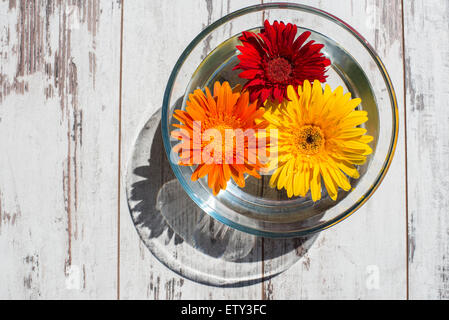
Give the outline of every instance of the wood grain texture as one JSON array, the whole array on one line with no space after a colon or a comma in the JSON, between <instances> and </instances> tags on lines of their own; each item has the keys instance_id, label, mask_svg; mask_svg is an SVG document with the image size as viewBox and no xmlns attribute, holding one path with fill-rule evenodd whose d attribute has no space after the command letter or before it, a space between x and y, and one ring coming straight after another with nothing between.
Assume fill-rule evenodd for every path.
<instances>
[{"instance_id":1,"label":"wood grain texture","mask_svg":"<svg viewBox=\"0 0 449 320\"><path fill-rule=\"evenodd\" d=\"M416 1L385 0L293 1L321 8L343 19L355 28L374 46L392 78L399 104L400 130L395 157L386 178L374 195L354 216L319 235L309 250L287 271L264 282L236 288L219 288L200 284L185 279L166 268L151 254L140 240L129 215L123 180L117 181L119 172L123 175L137 134L152 114L161 107L163 91L171 70L184 48L203 28L224 15L237 9L269 0L251 0L127 1L123 9L120 1L80 0L50 1L0 0L0 299L98 298L115 299L118 293L122 299L284 299L341 298L367 299L406 298L407 283L411 299L449 299L449 222L447 215L448 130L446 125L449 115L445 103L449 97L445 76L448 72L449 34L447 21L449 6L446 0ZM260 240L260 253L266 256L269 251L290 249L270 240ZM405 149L407 149L408 221L406 215ZM260 264L261 270L275 269L275 265L268 261ZM120 129L120 70L122 75L122 109ZM118 141L121 129L121 165L119 169ZM123 65L120 69L120 40L123 40ZM212 40L203 50L206 55L215 46ZM120 39L122 12L124 33ZM372 281L378 273L379 287ZM118 200L118 183L122 184ZM118 212L121 226L118 231Z\"/></svg>"},{"instance_id":2,"label":"wood grain texture","mask_svg":"<svg viewBox=\"0 0 449 320\"><path fill-rule=\"evenodd\" d=\"M449 52L449 31L447 19L449 12L449 2L442 0L431 1L404 1L405 53L407 124L409 228L409 278L411 299L449 299L449 218L447 212L449 201L447 197L449 182L448 174L449 170L449 132L447 126L449 115L447 104L449 93L447 77L449 70L447 59Z\"/></svg>"},{"instance_id":3,"label":"wood grain texture","mask_svg":"<svg viewBox=\"0 0 449 320\"><path fill-rule=\"evenodd\" d=\"M116 143L104 143L117 140L119 68L119 52L120 2L80 1L0 1L0 143L2 150L0 154L0 298L114 298L116 285L117 189L118 160Z\"/></svg>"},{"instance_id":4,"label":"wood grain texture","mask_svg":"<svg viewBox=\"0 0 449 320\"><path fill-rule=\"evenodd\" d=\"M254 3L254 1L219 1L215 0L199 1L171 1L130 1L125 3L124 10L123 78L123 99L122 158L128 161L137 135L146 122L162 105L162 97L171 70L182 52L189 43L202 29L225 14ZM237 288L221 288L204 285L182 278L164 266L151 254L140 240L130 217L124 192L122 192L121 218L120 297L124 299L136 298L141 299L255 299L260 298L261 284ZM206 43L203 49L205 55L215 47ZM125 160L121 169L125 173ZM125 190L123 180L121 189Z\"/></svg>"},{"instance_id":5,"label":"wood grain texture","mask_svg":"<svg viewBox=\"0 0 449 320\"><path fill-rule=\"evenodd\" d=\"M317 241L299 262L283 274L264 283L264 298L269 299L404 299L406 295L406 231L404 131L401 121L399 138L393 162L381 186L362 208L346 220L319 234ZM401 1L330 1L293 1L317 7L339 17L356 29L372 44L384 63L391 77L397 95L400 115L403 115L403 81L402 58ZM265 244L265 250L270 250L272 246ZM270 268L269 264L264 268Z\"/></svg>"},{"instance_id":6,"label":"wood grain texture","mask_svg":"<svg viewBox=\"0 0 449 320\"><path fill-rule=\"evenodd\" d=\"M123 200L121 208L122 225L121 236L122 252L121 259L121 297L126 298L195 298L199 299L220 298L308 299L313 298L404 298L406 293L406 236L404 160L404 138L402 129L396 155L389 173L378 191L359 212L346 221L321 234L308 253L298 252L303 258L287 271L261 284L243 288L221 288L209 287L181 279L156 261L138 239L133 226L129 222L128 211ZM198 5L192 9L192 3L181 4L165 9L165 4L132 2L125 9L124 29L124 118L122 158L129 157L136 131L161 104L163 90L170 71L179 55L191 39L204 27L226 13L245 5L240 2L236 6L232 0L226 4L219 1L197 1ZM303 2L329 11L347 21L360 31L376 48L390 71L398 95L400 108L402 108L402 30L400 1L389 2L387 11L385 2L367 1L361 6L353 1L342 1L337 4L331 1ZM262 248L266 256L272 250L282 250L277 242L265 240ZM200 18L190 24L186 29L182 17L194 14ZM378 288L367 282L378 274L380 279ZM156 90L136 92L135 88L142 87L142 83ZM265 269L275 268L269 261L261 265ZM157 35L145 32L159 27ZM162 22L170 27L169 31L161 28ZM144 74L139 77L135 75L143 70ZM206 53L213 48L204 48ZM148 17L141 22L142 16Z\"/></svg>"}]
</instances>

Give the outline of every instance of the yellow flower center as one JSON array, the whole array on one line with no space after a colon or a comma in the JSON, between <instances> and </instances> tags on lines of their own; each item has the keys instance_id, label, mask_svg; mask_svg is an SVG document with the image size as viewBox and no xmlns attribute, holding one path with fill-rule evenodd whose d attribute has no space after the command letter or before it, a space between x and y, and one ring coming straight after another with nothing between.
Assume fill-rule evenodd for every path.
<instances>
[{"instance_id":1,"label":"yellow flower center","mask_svg":"<svg viewBox=\"0 0 449 320\"><path fill-rule=\"evenodd\" d=\"M299 131L294 134L295 138L295 144L299 152L308 155L313 155L319 153L324 145L325 140L324 135L320 128L316 126L308 125L300 127Z\"/></svg>"}]
</instances>

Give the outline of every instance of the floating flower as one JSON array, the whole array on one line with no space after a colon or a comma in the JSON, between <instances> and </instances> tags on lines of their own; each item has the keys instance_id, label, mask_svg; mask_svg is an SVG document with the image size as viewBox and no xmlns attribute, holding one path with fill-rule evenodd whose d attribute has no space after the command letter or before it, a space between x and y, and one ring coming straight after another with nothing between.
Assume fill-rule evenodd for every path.
<instances>
[{"instance_id":1,"label":"floating flower","mask_svg":"<svg viewBox=\"0 0 449 320\"><path fill-rule=\"evenodd\" d=\"M355 165L362 165L372 150L367 144L374 138L365 134L367 130L358 126L368 121L367 112L355 109L361 102L360 98L352 99L350 93L343 94L343 89L340 85L333 93L327 84L323 92L320 81L315 80L312 88L309 81L305 80L303 86L299 86L296 92L293 86L288 86L287 91L289 100L284 108L265 112L264 118L270 122L269 128L278 129L279 133L277 145L278 158L274 158L277 163L277 167L270 180L270 187L285 188L289 197L296 196L305 196L310 188L313 201L321 199L321 177L331 199L336 200L339 187L347 192L351 187L348 177L359 178L359 174Z\"/></svg>"},{"instance_id":2,"label":"floating flower","mask_svg":"<svg viewBox=\"0 0 449 320\"><path fill-rule=\"evenodd\" d=\"M267 99L281 103L287 96L286 90L288 85L299 86L306 80L317 80L324 82L327 76L325 75L326 67L330 65L330 61L320 52L324 45L316 43L312 40L303 45L311 33L307 31L302 33L295 39L297 32L297 26L290 23L286 25L282 22L275 21L272 26L266 19L261 33L243 32L239 39L243 45L237 47L241 53L238 57L240 61L234 68L244 70L238 75L249 81L243 86L250 91L251 102L257 100L263 104Z\"/></svg>"},{"instance_id":3,"label":"floating flower","mask_svg":"<svg viewBox=\"0 0 449 320\"><path fill-rule=\"evenodd\" d=\"M264 108L257 109L257 101L250 103L248 92L240 92L240 86L232 90L228 82L221 84L215 81L213 96L207 87L205 93L197 88L189 97L185 111L181 110L175 110L174 117L182 123L173 125L180 129L172 131L172 136L182 141L173 148L181 156L179 165L198 165L190 178L194 181L207 175L208 185L212 190L214 195L218 194L221 189L225 189L231 177L241 188L245 186L244 174L248 174L260 179L259 170L264 167L257 154L262 148L258 146L257 130L265 128L269 123L263 120Z\"/></svg>"}]
</instances>

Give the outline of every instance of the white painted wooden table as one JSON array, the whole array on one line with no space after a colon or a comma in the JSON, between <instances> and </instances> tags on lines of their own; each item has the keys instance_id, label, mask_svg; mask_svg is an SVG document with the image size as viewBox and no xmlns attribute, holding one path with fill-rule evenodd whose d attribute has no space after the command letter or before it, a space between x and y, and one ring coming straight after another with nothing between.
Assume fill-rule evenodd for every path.
<instances>
[{"instance_id":1,"label":"white painted wooden table","mask_svg":"<svg viewBox=\"0 0 449 320\"><path fill-rule=\"evenodd\" d=\"M315 298L346 299L449 299L449 131L449 88L447 78L449 71L449 0L348 0L296 1L321 8L345 20L361 33L377 50L392 78L399 104L400 132L395 157L386 178L374 196L355 214L343 222L320 234L308 252L288 270L270 279L247 286L228 288L203 285L183 278L161 264L146 248L140 240L129 215L122 176L136 135L149 116L161 106L163 90L171 70L181 52L200 30L223 15L245 6L269 1L241 0L174 0L90 1L0 0L0 299L32 298L159 299L311 299ZM270 268L270 263L261 261L261 269Z\"/></svg>"}]
</instances>

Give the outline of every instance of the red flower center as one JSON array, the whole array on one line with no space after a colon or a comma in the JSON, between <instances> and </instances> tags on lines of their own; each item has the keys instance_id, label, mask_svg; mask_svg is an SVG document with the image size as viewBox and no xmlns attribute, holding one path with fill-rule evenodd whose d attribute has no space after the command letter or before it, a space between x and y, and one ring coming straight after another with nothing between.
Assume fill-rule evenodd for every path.
<instances>
[{"instance_id":1,"label":"red flower center","mask_svg":"<svg viewBox=\"0 0 449 320\"><path fill-rule=\"evenodd\" d=\"M272 82L277 83L282 83L286 82L291 79L292 67L289 61L282 57L278 57L268 61L266 68L266 75L268 79Z\"/></svg>"}]
</instances>

